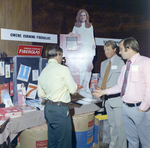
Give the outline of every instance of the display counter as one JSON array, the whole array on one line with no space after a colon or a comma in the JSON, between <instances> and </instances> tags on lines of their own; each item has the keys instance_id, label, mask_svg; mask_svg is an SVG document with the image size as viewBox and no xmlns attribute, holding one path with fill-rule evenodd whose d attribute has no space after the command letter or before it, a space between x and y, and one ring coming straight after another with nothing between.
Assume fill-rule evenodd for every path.
<instances>
[{"instance_id":1,"label":"display counter","mask_svg":"<svg viewBox=\"0 0 150 148\"><path fill-rule=\"evenodd\" d=\"M21 116L20 117L12 118L10 120L6 125L4 129L0 134L0 145L2 145L5 141L6 143L8 138L9 138L11 142L18 134L19 133L28 128L30 128L36 126L41 125L46 123L46 121L44 117L44 111L39 111L39 110L37 111L33 111L26 113L25 113ZM77 100L83 99L83 97L79 95L72 97L72 101L69 107L72 116L75 115L97 111L101 108L101 106L102 102L98 99L96 103L89 104L87 105L83 105L75 103L73 103Z\"/></svg>"},{"instance_id":2,"label":"display counter","mask_svg":"<svg viewBox=\"0 0 150 148\"><path fill-rule=\"evenodd\" d=\"M1 133L0 134L0 144L4 144L2 143L7 142L7 139L9 136L10 142L16 137L18 133L28 128L30 128L36 126L41 125L46 123L46 120L44 118L44 112L42 111L30 111L32 112L24 113L22 116L10 119L10 120L6 126L3 132Z\"/></svg>"}]
</instances>

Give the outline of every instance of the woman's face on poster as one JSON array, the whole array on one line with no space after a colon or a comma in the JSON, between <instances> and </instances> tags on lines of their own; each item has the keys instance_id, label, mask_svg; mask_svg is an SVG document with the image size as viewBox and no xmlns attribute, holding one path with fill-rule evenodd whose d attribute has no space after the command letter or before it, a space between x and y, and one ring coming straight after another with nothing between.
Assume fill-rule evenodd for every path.
<instances>
[{"instance_id":1,"label":"woman's face on poster","mask_svg":"<svg viewBox=\"0 0 150 148\"><path fill-rule=\"evenodd\" d=\"M83 11L80 15L80 20L81 22L85 22L86 20L86 13L84 12Z\"/></svg>"}]
</instances>

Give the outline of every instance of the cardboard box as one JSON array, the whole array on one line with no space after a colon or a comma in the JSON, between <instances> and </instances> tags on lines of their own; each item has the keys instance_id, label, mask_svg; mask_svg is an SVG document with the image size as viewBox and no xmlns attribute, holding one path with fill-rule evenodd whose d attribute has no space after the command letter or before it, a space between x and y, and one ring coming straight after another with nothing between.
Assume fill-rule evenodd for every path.
<instances>
[{"instance_id":1,"label":"cardboard box","mask_svg":"<svg viewBox=\"0 0 150 148\"><path fill-rule=\"evenodd\" d=\"M73 124L73 148L91 148L93 144L93 138L94 122L94 112L90 112L92 113L88 113L79 115L72 116Z\"/></svg>"},{"instance_id":2,"label":"cardboard box","mask_svg":"<svg viewBox=\"0 0 150 148\"><path fill-rule=\"evenodd\" d=\"M47 148L48 137L47 136L47 124L43 124L45 125L38 126L28 129L24 130L20 135L20 147L23 148Z\"/></svg>"},{"instance_id":3,"label":"cardboard box","mask_svg":"<svg viewBox=\"0 0 150 148\"><path fill-rule=\"evenodd\" d=\"M94 137L93 144L94 148L109 148L110 138L110 130L109 126L108 119L107 115L103 115L99 114L95 116L94 132Z\"/></svg>"}]
</instances>

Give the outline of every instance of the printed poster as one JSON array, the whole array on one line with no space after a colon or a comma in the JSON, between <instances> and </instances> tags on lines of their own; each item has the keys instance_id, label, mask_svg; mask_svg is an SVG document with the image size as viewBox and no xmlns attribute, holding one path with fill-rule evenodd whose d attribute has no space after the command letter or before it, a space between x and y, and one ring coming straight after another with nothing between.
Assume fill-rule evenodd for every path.
<instances>
[{"instance_id":1,"label":"printed poster","mask_svg":"<svg viewBox=\"0 0 150 148\"><path fill-rule=\"evenodd\" d=\"M4 76L4 62L2 60L0 63L0 76Z\"/></svg>"},{"instance_id":2,"label":"printed poster","mask_svg":"<svg viewBox=\"0 0 150 148\"><path fill-rule=\"evenodd\" d=\"M32 70L32 81L37 81L38 80L39 72L38 70Z\"/></svg>"},{"instance_id":3,"label":"printed poster","mask_svg":"<svg viewBox=\"0 0 150 148\"><path fill-rule=\"evenodd\" d=\"M28 81L31 69L31 67L27 66L21 64L19 70L17 78L19 80L27 82Z\"/></svg>"},{"instance_id":4,"label":"printed poster","mask_svg":"<svg viewBox=\"0 0 150 148\"><path fill-rule=\"evenodd\" d=\"M6 65L5 66L5 78L10 78L10 65L8 64Z\"/></svg>"},{"instance_id":5,"label":"printed poster","mask_svg":"<svg viewBox=\"0 0 150 148\"><path fill-rule=\"evenodd\" d=\"M37 85L30 83L29 84L27 90L27 98L35 99L37 90Z\"/></svg>"}]
</instances>

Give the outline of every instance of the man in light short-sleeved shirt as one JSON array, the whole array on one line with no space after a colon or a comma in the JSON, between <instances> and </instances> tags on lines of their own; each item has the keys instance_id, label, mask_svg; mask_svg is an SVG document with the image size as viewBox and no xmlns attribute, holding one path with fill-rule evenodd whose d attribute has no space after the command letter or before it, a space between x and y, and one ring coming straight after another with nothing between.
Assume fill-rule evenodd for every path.
<instances>
[{"instance_id":1,"label":"man in light short-sleeved shirt","mask_svg":"<svg viewBox=\"0 0 150 148\"><path fill-rule=\"evenodd\" d=\"M47 99L48 101L44 109L45 118L47 122L48 128L48 148L71 148L72 142L72 131L71 120L69 110L69 103L71 100L70 94L75 94L77 91L77 85L74 81L73 77L72 76L67 66L61 65L62 57L63 52L61 48L56 45L52 45L47 48L45 53L48 60L48 63L41 73L38 80L38 96L41 98Z\"/></svg>"}]
</instances>

